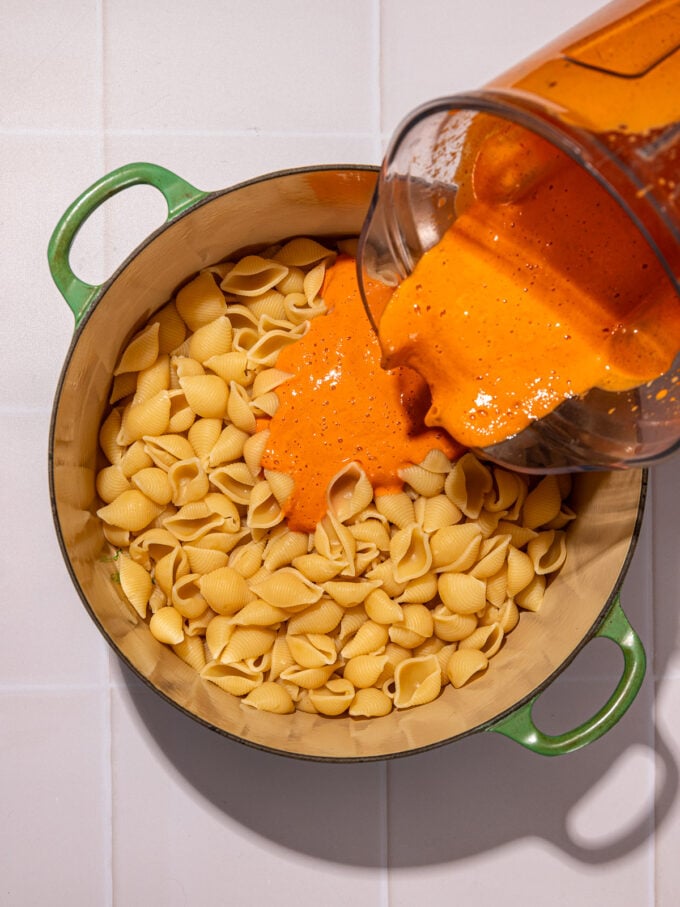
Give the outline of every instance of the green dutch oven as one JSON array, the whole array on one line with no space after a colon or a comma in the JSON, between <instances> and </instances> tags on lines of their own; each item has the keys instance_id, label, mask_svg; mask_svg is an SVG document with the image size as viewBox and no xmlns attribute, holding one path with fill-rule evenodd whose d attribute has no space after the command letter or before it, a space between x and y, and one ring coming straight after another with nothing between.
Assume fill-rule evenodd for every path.
<instances>
[{"instance_id":1,"label":"green dutch oven","mask_svg":"<svg viewBox=\"0 0 680 907\"><path fill-rule=\"evenodd\" d=\"M198 721L235 740L273 752L310 759L339 761L374 760L418 752L480 731L504 734L540 755L566 754L598 739L620 719L637 695L645 670L645 652L619 603L619 591L635 546L644 507L646 475L642 470L577 474L574 485L574 506L579 516L569 527L567 562L548 590L540 612L525 613L484 676L458 691L448 687L434 703L372 719L328 718L302 713L275 716L244 707L239 700L206 681L152 637L146 624L134 615L111 579L106 544L96 514L95 474L99 465L98 429L105 412L115 362L130 337L198 270L242 250L252 250L292 236L337 237L359 234L377 181L377 168L357 166L309 168L273 173L219 192L204 193L163 168L144 162L121 167L92 184L64 213L49 243L48 258L53 278L75 317L76 328L57 389L50 432L49 479L56 530L69 572L87 611L122 660L162 697ZM91 214L115 193L140 183L157 188L167 202L168 218L101 287L84 283L71 270L69 255L75 235ZM615 691L590 719L564 734L548 735L533 723L532 708L543 691L590 641L597 638L612 639L623 652L623 670Z\"/></svg>"}]
</instances>

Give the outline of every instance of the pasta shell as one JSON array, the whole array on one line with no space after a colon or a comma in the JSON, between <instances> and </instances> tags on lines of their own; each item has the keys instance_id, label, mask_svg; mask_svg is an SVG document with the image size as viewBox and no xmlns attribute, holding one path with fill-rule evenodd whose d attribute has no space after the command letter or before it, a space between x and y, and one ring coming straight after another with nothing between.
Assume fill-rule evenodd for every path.
<instances>
[{"instance_id":1,"label":"pasta shell","mask_svg":"<svg viewBox=\"0 0 680 907\"><path fill-rule=\"evenodd\" d=\"M196 457L178 461L171 466L167 474L167 480L171 489L172 501L177 507L202 500L208 492L209 486L209 480L201 465L200 460Z\"/></svg>"},{"instance_id":2,"label":"pasta shell","mask_svg":"<svg viewBox=\"0 0 680 907\"><path fill-rule=\"evenodd\" d=\"M389 639L388 627L370 620L363 622L354 635L343 647L340 654L345 658L351 658L359 655L372 654L380 654Z\"/></svg>"},{"instance_id":3,"label":"pasta shell","mask_svg":"<svg viewBox=\"0 0 680 907\"><path fill-rule=\"evenodd\" d=\"M188 573L177 579L172 588L171 595L171 603L186 619L193 619L198 617L206 611L207 603L201 594L198 583L199 575Z\"/></svg>"},{"instance_id":4,"label":"pasta shell","mask_svg":"<svg viewBox=\"0 0 680 907\"><path fill-rule=\"evenodd\" d=\"M158 467L147 467L132 475L132 482L140 491L157 504L165 506L172 500L173 490L166 471Z\"/></svg>"},{"instance_id":5,"label":"pasta shell","mask_svg":"<svg viewBox=\"0 0 680 907\"><path fill-rule=\"evenodd\" d=\"M210 572L199 578L198 585L201 593L211 608L219 614L226 615L234 614L255 597L249 588L247 581L232 567L226 566Z\"/></svg>"},{"instance_id":6,"label":"pasta shell","mask_svg":"<svg viewBox=\"0 0 680 907\"><path fill-rule=\"evenodd\" d=\"M378 623L389 625L403 620L403 611L401 606L391 598L387 594L383 589L377 588L370 592L364 603L366 612L371 620Z\"/></svg>"},{"instance_id":7,"label":"pasta shell","mask_svg":"<svg viewBox=\"0 0 680 907\"><path fill-rule=\"evenodd\" d=\"M184 550L178 545L170 550L157 561L154 571L154 578L156 583L161 589L169 600L172 595L172 590L175 583L179 578L189 573L189 563L188 558Z\"/></svg>"},{"instance_id":8,"label":"pasta shell","mask_svg":"<svg viewBox=\"0 0 680 907\"><path fill-rule=\"evenodd\" d=\"M248 504L256 480L244 462L236 462L221 466L209 472L209 478L211 483L230 499L239 504Z\"/></svg>"},{"instance_id":9,"label":"pasta shell","mask_svg":"<svg viewBox=\"0 0 680 907\"><path fill-rule=\"evenodd\" d=\"M240 575L247 579L254 577L258 572L262 565L265 541L253 541L248 542L244 545L237 547L230 556L229 566L236 570Z\"/></svg>"},{"instance_id":10,"label":"pasta shell","mask_svg":"<svg viewBox=\"0 0 680 907\"><path fill-rule=\"evenodd\" d=\"M249 307L253 314L259 318L264 315L274 319L281 319L285 318L285 309L283 303L284 295L277 290L273 289L254 297L250 297L249 303Z\"/></svg>"},{"instance_id":11,"label":"pasta shell","mask_svg":"<svg viewBox=\"0 0 680 907\"><path fill-rule=\"evenodd\" d=\"M243 449L242 456L252 475L256 478L261 472L261 462L263 453L269 438L269 430L262 430L248 437L244 444Z\"/></svg>"},{"instance_id":12,"label":"pasta shell","mask_svg":"<svg viewBox=\"0 0 680 907\"><path fill-rule=\"evenodd\" d=\"M509 511L516 502L523 494L526 487L524 481L519 475L500 468L496 466L492 473L493 484L491 489L486 496L484 504L485 509L492 512Z\"/></svg>"},{"instance_id":13,"label":"pasta shell","mask_svg":"<svg viewBox=\"0 0 680 907\"><path fill-rule=\"evenodd\" d=\"M129 478L143 469L153 466L153 460L146 451L146 443L142 440L137 440L127 448L119 464L124 474Z\"/></svg>"},{"instance_id":14,"label":"pasta shell","mask_svg":"<svg viewBox=\"0 0 680 907\"><path fill-rule=\"evenodd\" d=\"M282 350L296 342L301 336L301 332L278 329L268 331L249 347L248 360L256 366L265 368L274 366Z\"/></svg>"},{"instance_id":15,"label":"pasta shell","mask_svg":"<svg viewBox=\"0 0 680 907\"><path fill-rule=\"evenodd\" d=\"M409 581L403 591L398 597L399 603L423 603L431 601L437 594L438 588L438 583L436 574L429 572Z\"/></svg>"},{"instance_id":16,"label":"pasta shell","mask_svg":"<svg viewBox=\"0 0 680 907\"><path fill-rule=\"evenodd\" d=\"M438 571L456 571L461 572L467 570L476 562L482 541L482 535L478 526L473 523L464 523L438 529L430 538L430 547L432 554L432 568Z\"/></svg>"},{"instance_id":17,"label":"pasta shell","mask_svg":"<svg viewBox=\"0 0 680 907\"><path fill-rule=\"evenodd\" d=\"M457 689L462 687L477 675L488 668L488 657L482 652L474 648L463 649L459 648L450 655L447 665L447 673L452 685Z\"/></svg>"},{"instance_id":18,"label":"pasta shell","mask_svg":"<svg viewBox=\"0 0 680 907\"><path fill-rule=\"evenodd\" d=\"M299 290L295 291L287 292L284 298L284 307L287 319L295 325L300 325L325 312L326 308L325 304L319 296L312 302L310 302L305 292L304 277Z\"/></svg>"},{"instance_id":19,"label":"pasta shell","mask_svg":"<svg viewBox=\"0 0 680 907\"><path fill-rule=\"evenodd\" d=\"M137 489L130 489L123 492L113 501L97 511L97 516L102 520L107 523L132 532L138 532L148 526L162 511L162 507L152 501Z\"/></svg>"},{"instance_id":20,"label":"pasta shell","mask_svg":"<svg viewBox=\"0 0 680 907\"><path fill-rule=\"evenodd\" d=\"M350 607L363 602L369 593L377 589L380 585L379 581L371 581L363 578L355 582L350 580L331 580L323 583L323 587L327 594L336 602L344 607Z\"/></svg>"},{"instance_id":21,"label":"pasta shell","mask_svg":"<svg viewBox=\"0 0 680 907\"><path fill-rule=\"evenodd\" d=\"M229 386L229 401L227 405L227 415L230 421L239 429L249 434L253 434L256 429L256 421L255 416L250 406L250 400L247 390L236 382L232 381Z\"/></svg>"},{"instance_id":22,"label":"pasta shell","mask_svg":"<svg viewBox=\"0 0 680 907\"><path fill-rule=\"evenodd\" d=\"M346 711L353 701L355 694L354 688L350 682L342 678L334 678L328 680L324 686L316 689L310 689L309 698L319 714L336 717Z\"/></svg>"},{"instance_id":23,"label":"pasta shell","mask_svg":"<svg viewBox=\"0 0 680 907\"><path fill-rule=\"evenodd\" d=\"M151 398L161 391L170 389L170 360L168 355L159 355L155 362L150 366L137 373L137 379L135 391L134 403L138 404Z\"/></svg>"},{"instance_id":24,"label":"pasta shell","mask_svg":"<svg viewBox=\"0 0 680 907\"><path fill-rule=\"evenodd\" d=\"M443 603L432 610L435 634L441 639L447 642L456 642L470 635L477 626L478 620L474 614L462 614L450 611Z\"/></svg>"},{"instance_id":25,"label":"pasta shell","mask_svg":"<svg viewBox=\"0 0 680 907\"><path fill-rule=\"evenodd\" d=\"M413 489L418 494L427 497L433 497L440 494L443 490L445 482L445 476L440 473L430 471L419 465L413 464L398 470L399 477Z\"/></svg>"},{"instance_id":26,"label":"pasta shell","mask_svg":"<svg viewBox=\"0 0 680 907\"><path fill-rule=\"evenodd\" d=\"M186 336L186 327L178 312L174 302L170 302L161 308L153 317L154 322L158 323L159 327L159 353L164 354L168 354L181 345Z\"/></svg>"},{"instance_id":27,"label":"pasta shell","mask_svg":"<svg viewBox=\"0 0 680 907\"><path fill-rule=\"evenodd\" d=\"M118 438L119 444L128 445L148 434L155 435L161 435L166 432L169 423L171 407L169 393L164 389L143 403L130 405L124 412Z\"/></svg>"},{"instance_id":28,"label":"pasta shell","mask_svg":"<svg viewBox=\"0 0 680 907\"><path fill-rule=\"evenodd\" d=\"M144 450L155 465L167 470L175 461L190 458L196 454L188 439L178 434L166 434L156 437L149 435L143 435Z\"/></svg>"},{"instance_id":29,"label":"pasta shell","mask_svg":"<svg viewBox=\"0 0 680 907\"><path fill-rule=\"evenodd\" d=\"M531 558L528 554L517 549L511 546L508 550L507 567L507 595L514 597L531 582L535 574L534 564Z\"/></svg>"},{"instance_id":30,"label":"pasta shell","mask_svg":"<svg viewBox=\"0 0 680 907\"><path fill-rule=\"evenodd\" d=\"M112 409L100 427L98 438L100 446L109 463L114 464L119 463L125 451L125 447L119 444L117 438L120 431L121 423L121 413L116 409Z\"/></svg>"},{"instance_id":31,"label":"pasta shell","mask_svg":"<svg viewBox=\"0 0 680 907\"><path fill-rule=\"evenodd\" d=\"M253 487L248 504L247 523L251 529L265 529L273 527L282 521L284 516L282 509L272 492L267 481L259 481Z\"/></svg>"},{"instance_id":32,"label":"pasta shell","mask_svg":"<svg viewBox=\"0 0 680 907\"><path fill-rule=\"evenodd\" d=\"M439 594L444 605L451 611L463 615L474 614L483 610L486 604L486 582L464 573L444 573L439 576L438 587Z\"/></svg>"},{"instance_id":33,"label":"pasta shell","mask_svg":"<svg viewBox=\"0 0 680 907\"><path fill-rule=\"evenodd\" d=\"M375 505L378 512L384 516L392 523L401 528L415 522L415 514L413 502L405 492L393 494L378 494L375 498Z\"/></svg>"},{"instance_id":34,"label":"pasta shell","mask_svg":"<svg viewBox=\"0 0 680 907\"><path fill-rule=\"evenodd\" d=\"M213 356L203 362L205 366L224 380L228 385L233 381L244 387L248 387L253 383L255 372L251 367L246 352L235 350L218 356Z\"/></svg>"},{"instance_id":35,"label":"pasta shell","mask_svg":"<svg viewBox=\"0 0 680 907\"><path fill-rule=\"evenodd\" d=\"M234 501L229 498L221 492L210 492L204 497L204 502L210 511L223 517L224 523L220 528L225 532L232 533L236 532L240 529L241 521L239 511Z\"/></svg>"},{"instance_id":36,"label":"pasta shell","mask_svg":"<svg viewBox=\"0 0 680 907\"><path fill-rule=\"evenodd\" d=\"M462 456L453 466L445 481L445 493L454 504L469 518L476 519L479 515L482 509L486 495L491 491L493 482L490 470L485 467L471 452Z\"/></svg>"},{"instance_id":37,"label":"pasta shell","mask_svg":"<svg viewBox=\"0 0 680 907\"><path fill-rule=\"evenodd\" d=\"M393 563L388 559L379 563L366 572L365 574L368 579L380 581L382 590L388 595L395 598L401 594L406 587L406 583L402 582L398 583L394 578Z\"/></svg>"},{"instance_id":38,"label":"pasta shell","mask_svg":"<svg viewBox=\"0 0 680 907\"><path fill-rule=\"evenodd\" d=\"M479 627L469 636L459 642L458 650L471 649L477 649L485 654L488 660L497 653L503 641L504 632L499 622Z\"/></svg>"},{"instance_id":39,"label":"pasta shell","mask_svg":"<svg viewBox=\"0 0 680 907\"><path fill-rule=\"evenodd\" d=\"M387 658L385 655L361 655L349 659L343 669L343 676L352 683L356 689L362 689L374 686L378 680L384 668Z\"/></svg>"},{"instance_id":40,"label":"pasta shell","mask_svg":"<svg viewBox=\"0 0 680 907\"><path fill-rule=\"evenodd\" d=\"M443 494L438 494L431 497L419 497L414 503L414 508L417 521L426 533L432 533L439 529L456 524L461 519L462 514L459 508Z\"/></svg>"},{"instance_id":41,"label":"pasta shell","mask_svg":"<svg viewBox=\"0 0 680 907\"><path fill-rule=\"evenodd\" d=\"M280 263L290 267L303 267L315 264L323 260L327 260L336 256L334 252L311 238L301 237L287 241L272 257Z\"/></svg>"},{"instance_id":42,"label":"pasta shell","mask_svg":"<svg viewBox=\"0 0 680 907\"><path fill-rule=\"evenodd\" d=\"M281 671L280 676L282 680L291 682L306 690L316 689L322 686L329 678L334 670L335 666L331 665L314 668L304 668L294 664Z\"/></svg>"},{"instance_id":43,"label":"pasta shell","mask_svg":"<svg viewBox=\"0 0 680 907\"><path fill-rule=\"evenodd\" d=\"M277 368L266 368L259 371L255 376L252 387L254 397L258 397L269 393L273 391L292 376L289 372L286 372Z\"/></svg>"},{"instance_id":44,"label":"pasta shell","mask_svg":"<svg viewBox=\"0 0 680 907\"><path fill-rule=\"evenodd\" d=\"M122 590L126 597L137 613L143 620L146 616L148 603L153 587L151 576L146 569L126 555L121 555L118 561L119 578Z\"/></svg>"},{"instance_id":45,"label":"pasta shell","mask_svg":"<svg viewBox=\"0 0 680 907\"><path fill-rule=\"evenodd\" d=\"M336 664L336 651L334 642L328 635L316 633L312 634L296 635L289 632L287 638L289 650L296 663L302 667L309 668L314 668Z\"/></svg>"},{"instance_id":46,"label":"pasta shell","mask_svg":"<svg viewBox=\"0 0 680 907\"><path fill-rule=\"evenodd\" d=\"M543 603L546 584L545 575L536 575L527 586L518 593L515 597L516 604L526 610L534 612L538 611Z\"/></svg>"},{"instance_id":47,"label":"pasta shell","mask_svg":"<svg viewBox=\"0 0 680 907\"><path fill-rule=\"evenodd\" d=\"M287 531L275 538L268 544L263 563L267 570L272 572L281 567L291 564L295 558L306 555L309 545L309 537L305 532Z\"/></svg>"},{"instance_id":48,"label":"pasta shell","mask_svg":"<svg viewBox=\"0 0 680 907\"><path fill-rule=\"evenodd\" d=\"M214 356L219 356L231 351L233 331L231 323L227 315L220 315L219 317L195 330L189 339L189 356L202 363Z\"/></svg>"},{"instance_id":49,"label":"pasta shell","mask_svg":"<svg viewBox=\"0 0 680 907\"><path fill-rule=\"evenodd\" d=\"M185 505L175 514L163 521L164 526L182 542L190 542L195 541L212 531L222 526L225 521L223 517L211 510L205 502L194 502Z\"/></svg>"},{"instance_id":50,"label":"pasta shell","mask_svg":"<svg viewBox=\"0 0 680 907\"><path fill-rule=\"evenodd\" d=\"M323 598L315 603L289 617L287 627L289 634L326 634L336 629L342 620L344 609L335 602L327 598Z\"/></svg>"},{"instance_id":51,"label":"pasta shell","mask_svg":"<svg viewBox=\"0 0 680 907\"><path fill-rule=\"evenodd\" d=\"M211 469L223 464L233 462L241 457L244 447L245 442L249 437L248 433L241 430L231 424L222 430L218 438L210 450L208 457L208 464Z\"/></svg>"},{"instance_id":52,"label":"pasta shell","mask_svg":"<svg viewBox=\"0 0 680 907\"><path fill-rule=\"evenodd\" d=\"M223 423L221 418L198 418L191 426L187 434L187 438L191 446L192 452L188 457L183 457L179 459L190 459L193 457L198 457L202 463L207 462L210 454L221 436L223 429Z\"/></svg>"},{"instance_id":53,"label":"pasta shell","mask_svg":"<svg viewBox=\"0 0 680 907\"><path fill-rule=\"evenodd\" d=\"M111 391L109 397L109 403L113 404L135 394L137 383L137 373L133 372L126 372L119 375L114 378Z\"/></svg>"},{"instance_id":54,"label":"pasta shell","mask_svg":"<svg viewBox=\"0 0 680 907\"><path fill-rule=\"evenodd\" d=\"M484 541L480 547L479 559L470 572L472 576L480 579L484 579L497 573L505 563L509 546L509 536L496 536Z\"/></svg>"},{"instance_id":55,"label":"pasta shell","mask_svg":"<svg viewBox=\"0 0 680 907\"><path fill-rule=\"evenodd\" d=\"M235 663L225 664L210 663L202 670L200 676L235 696L242 697L251 692L263 683L264 677L262 672L253 673L247 666Z\"/></svg>"},{"instance_id":56,"label":"pasta shell","mask_svg":"<svg viewBox=\"0 0 680 907\"><path fill-rule=\"evenodd\" d=\"M180 289L176 296L175 303L177 311L191 331L195 331L204 325L209 323L225 313L226 305L223 294L218 287L212 274L207 271L203 271Z\"/></svg>"},{"instance_id":57,"label":"pasta shell","mask_svg":"<svg viewBox=\"0 0 680 907\"><path fill-rule=\"evenodd\" d=\"M533 564L535 572L540 575L556 572L563 564L566 558L566 544L564 532L555 530L549 530L541 533L527 544L527 553Z\"/></svg>"},{"instance_id":58,"label":"pasta shell","mask_svg":"<svg viewBox=\"0 0 680 907\"><path fill-rule=\"evenodd\" d=\"M136 536L130 547L130 556L144 567L150 570L152 562L156 562L179 546L179 542L170 532L163 528L151 528Z\"/></svg>"},{"instance_id":59,"label":"pasta shell","mask_svg":"<svg viewBox=\"0 0 680 907\"><path fill-rule=\"evenodd\" d=\"M295 557L292 562L292 565L309 580L315 583L322 583L327 581L338 575L342 569L342 565L323 556L315 552Z\"/></svg>"},{"instance_id":60,"label":"pasta shell","mask_svg":"<svg viewBox=\"0 0 680 907\"><path fill-rule=\"evenodd\" d=\"M394 676L395 692L393 704L396 708L407 708L433 701L439 694L441 690L441 673L438 660L434 654L420 657L405 659L396 666Z\"/></svg>"},{"instance_id":61,"label":"pasta shell","mask_svg":"<svg viewBox=\"0 0 680 907\"><path fill-rule=\"evenodd\" d=\"M221 288L224 292L249 297L258 296L278 284L288 273L289 269L281 263L255 255L248 255L243 258L235 265L221 282Z\"/></svg>"},{"instance_id":62,"label":"pasta shell","mask_svg":"<svg viewBox=\"0 0 680 907\"><path fill-rule=\"evenodd\" d=\"M227 410L229 397L229 388L222 378L217 375L197 375L180 378L180 385L186 396L187 402L196 415L207 418L222 418Z\"/></svg>"},{"instance_id":63,"label":"pasta shell","mask_svg":"<svg viewBox=\"0 0 680 907\"><path fill-rule=\"evenodd\" d=\"M349 716L357 718L383 717L392 711L392 701L382 690L373 688L358 689L352 702L349 708Z\"/></svg>"},{"instance_id":64,"label":"pasta shell","mask_svg":"<svg viewBox=\"0 0 680 907\"><path fill-rule=\"evenodd\" d=\"M300 267L294 266L290 266L284 276L277 284L277 289L285 295L289 295L295 293L303 294L304 280L305 273Z\"/></svg>"},{"instance_id":65,"label":"pasta shell","mask_svg":"<svg viewBox=\"0 0 680 907\"><path fill-rule=\"evenodd\" d=\"M256 687L242 699L242 703L258 710L278 714L289 714L295 711L295 705L289 692L282 685L272 681L267 681Z\"/></svg>"},{"instance_id":66,"label":"pasta shell","mask_svg":"<svg viewBox=\"0 0 680 907\"><path fill-rule=\"evenodd\" d=\"M171 605L166 607L162 607L152 615L149 624L149 629L154 638L163 643L174 645L181 643L184 638L183 622L182 615Z\"/></svg>"},{"instance_id":67,"label":"pasta shell","mask_svg":"<svg viewBox=\"0 0 680 907\"><path fill-rule=\"evenodd\" d=\"M127 372L137 372L150 366L155 362L159 354L159 326L157 322L149 325L132 338L124 350L114 371L114 376Z\"/></svg>"},{"instance_id":68,"label":"pasta shell","mask_svg":"<svg viewBox=\"0 0 680 907\"><path fill-rule=\"evenodd\" d=\"M206 662L204 645L201 639L196 636L185 636L181 642L172 646L173 650L181 659L198 673L205 667Z\"/></svg>"},{"instance_id":69,"label":"pasta shell","mask_svg":"<svg viewBox=\"0 0 680 907\"><path fill-rule=\"evenodd\" d=\"M283 567L275 572L265 579L251 585L252 591L259 597L278 607L297 610L301 610L319 600L323 593L323 589L306 579L303 574L293 568Z\"/></svg>"},{"instance_id":70,"label":"pasta shell","mask_svg":"<svg viewBox=\"0 0 680 907\"><path fill-rule=\"evenodd\" d=\"M524 502L522 513L522 522L528 529L535 529L547 523L559 514L562 502L557 477L553 475L546 475L533 490L529 492Z\"/></svg>"},{"instance_id":71,"label":"pasta shell","mask_svg":"<svg viewBox=\"0 0 680 907\"><path fill-rule=\"evenodd\" d=\"M283 473L265 469L264 472L265 477L269 484L273 494L282 506L284 506L293 492L294 488L294 481L291 476Z\"/></svg>"},{"instance_id":72,"label":"pasta shell","mask_svg":"<svg viewBox=\"0 0 680 907\"><path fill-rule=\"evenodd\" d=\"M267 603L260 599L254 599L248 603L231 618L231 623L235 626L258 626L273 627L288 619L288 613L283 609L277 608Z\"/></svg>"},{"instance_id":73,"label":"pasta shell","mask_svg":"<svg viewBox=\"0 0 680 907\"><path fill-rule=\"evenodd\" d=\"M225 552L192 546L190 545L185 545L184 550L188 558L191 572L203 574L208 573L221 567L228 565L228 556Z\"/></svg>"},{"instance_id":74,"label":"pasta shell","mask_svg":"<svg viewBox=\"0 0 680 907\"><path fill-rule=\"evenodd\" d=\"M111 503L118 495L132 487L130 482L123 472L119 465L111 465L102 469L97 473L96 482L96 489L99 496L104 503Z\"/></svg>"},{"instance_id":75,"label":"pasta shell","mask_svg":"<svg viewBox=\"0 0 680 907\"><path fill-rule=\"evenodd\" d=\"M115 548L124 548L130 545L131 538L131 534L129 530L124 530L118 527L104 524L102 529L105 539Z\"/></svg>"},{"instance_id":76,"label":"pasta shell","mask_svg":"<svg viewBox=\"0 0 680 907\"><path fill-rule=\"evenodd\" d=\"M393 624L389 629L389 637L391 641L405 648L414 648L419 645L427 638L431 636L434 630L434 626L432 614L428 608L421 604L407 604L402 606L402 620Z\"/></svg>"},{"instance_id":77,"label":"pasta shell","mask_svg":"<svg viewBox=\"0 0 680 907\"><path fill-rule=\"evenodd\" d=\"M349 527L350 532L358 542L363 542L373 544L377 550L385 552L389 551L390 543L390 536L385 524L377 519L367 519L354 523Z\"/></svg>"},{"instance_id":78,"label":"pasta shell","mask_svg":"<svg viewBox=\"0 0 680 907\"><path fill-rule=\"evenodd\" d=\"M218 615L212 617L207 625L205 633L205 642L212 659L215 661L219 660L221 653L229 641L235 630L235 626L231 619L227 616Z\"/></svg>"},{"instance_id":79,"label":"pasta shell","mask_svg":"<svg viewBox=\"0 0 680 907\"><path fill-rule=\"evenodd\" d=\"M328 509L333 512L339 521L344 522L359 514L370 504L373 497L373 488L361 466L354 462L350 462L330 480L326 495Z\"/></svg>"},{"instance_id":80,"label":"pasta shell","mask_svg":"<svg viewBox=\"0 0 680 907\"><path fill-rule=\"evenodd\" d=\"M220 663L225 664L240 662L262 655L272 648L276 635L274 630L264 627L248 627L236 626L227 643L220 655Z\"/></svg>"},{"instance_id":81,"label":"pasta shell","mask_svg":"<svg viewBox=\"0 0 680 907\"><path fill-rule=\"evenodd\" d=\"M187 400L184 391L180 389L169 390L170 406L170 416L168 424L168 431L171 433L180 433L186 431L190 428L196 417Z\"/></svg>"},{"instance_id":82,"label":"pasta shell","mask_svg":"<svg viewBox=\"0 0 680 907\"><path fill-rule=\"evenodd\" d=\"M390 545L390 554L393 566L394 577L397 582L405 582L421 576L428 572L432 564L432 554L428 537L418 524L414 522L397 531L392 537Z\"/></svg>"},{"instance_id":83,"label":"pasta shell","mask_svg":"<svg viewBox=\"0 0 680 907\"><path fill-rule=\"evenodd\" d=\"M356 552L356 541L347 527L339 521L331 511L317 524L314 535L314 544L317 550L322 556L341 564L349 575L353 575L355 571L354 566L354 560Z\"/></svg>"}]
</instances>

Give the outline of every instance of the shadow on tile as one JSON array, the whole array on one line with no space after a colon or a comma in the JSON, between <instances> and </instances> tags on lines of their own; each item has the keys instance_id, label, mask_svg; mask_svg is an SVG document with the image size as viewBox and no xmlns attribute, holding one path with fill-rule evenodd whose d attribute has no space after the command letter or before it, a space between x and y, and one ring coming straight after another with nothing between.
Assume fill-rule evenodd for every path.
<instances>
[{"instance_id":1,"label":"shadow on tile","mask_svg":"<svg viewBox=\"0 0 680 907\"><path fill-rule=\"evenodd\" d=\"M163 702L126 670L127 691L143 725L164 758L214 808L276 844L316 858L347 865L405 867L446 863L486 852L524 838L540 838L587 865L619 860L646 843L668 814L678 791L678 769L671 752L653 726L653 681L648 677L637 699L622 721L601 740L574 754L552 759L534 755L511 741L493 734L477 734L433 750L384 763L336 764L310 762L265 753L221 737ZM629 751L643 749L656 756L657 767L636 772L631 788L620 784L615 793L622 803L607 816L607 836L592 846L570 835L569 813L606 779L609 769ZM573 716L586 715L608 696L615 682L615 674L595 676L581 663L577 679L566 673L554 684L540 724L547 731L554 731L555 714L569 722ZM633 817L625 809L629 793L644 801ZM662 779L655 793L655 775ZM603 653L595 654L601 668Z\"/></svg>"}]
</instances>

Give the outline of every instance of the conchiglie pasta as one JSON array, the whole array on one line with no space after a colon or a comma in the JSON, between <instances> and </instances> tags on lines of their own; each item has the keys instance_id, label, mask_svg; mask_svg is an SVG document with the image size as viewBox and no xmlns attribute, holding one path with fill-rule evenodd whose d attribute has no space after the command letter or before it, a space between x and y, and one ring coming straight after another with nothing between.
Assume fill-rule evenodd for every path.
<instances>
[{"instance_id":1,"label":"conchiglie pasta","mask_svg":"<svg viewBox=\"0 0 680 907\"><path fill-rule=\"evenodd\" d=\"M373 487L359 456L341 465L325 489L326 512L311 532L290 529L286 516L296 489L292 475L262 467L271 439L269 421L278 416L280 388L292 375L278 366L280 353L315 327L312 320L325 315L324 280L337 252L352 253L352 241L328 244L301 237L209 266L192 278L122 347L112 378L110 405L97 436L104 459L95 476L103 536L112 548L113 574L133 614L148 625L151 636L197 673L199 684L210 683L254 709L284 716L298 710L326 719L368 720L449 696L481 675L521 619L522 613L539 611L547 588L567 557L567 525L578 517L567 498L572 485L568 475L531 479L482 461L470 451L452 462L441 450L431 449L420 462L400 467L388 494Z\"/></svg>"}]
</instances>

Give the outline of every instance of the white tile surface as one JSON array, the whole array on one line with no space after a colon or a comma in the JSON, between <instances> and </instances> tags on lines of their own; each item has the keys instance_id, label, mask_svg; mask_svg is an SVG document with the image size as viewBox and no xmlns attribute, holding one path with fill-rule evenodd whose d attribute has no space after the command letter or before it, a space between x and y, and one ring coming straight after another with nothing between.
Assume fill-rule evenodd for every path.
<instances>
[{"instance_id":1,"label":"white tile surface","mask_svg":"<svg viewBox=\"0 0 680 907\"><path fill-rule=\"evenodd\" d=\"M204 190L219 189L266 172L314 163L376 163L393 127L414 105L438 95L473 88L601 5L599 0L557 5L533 0L418 0L325 0L150 2L123 0L68 0L52 5L6 0L0 36L0 155L2 268L0 394L2 632L0 636L0 902L15 907L37 904L89 905L268 903L299 907L314 904L399 907L447 898L484 907L549 902L570 907L616 903L625 907L675 907L678 901L680 668L678 463L662 465L653 477L643 532L620 598L647 650L650 670L638 698L622 721L598 742L570 756L546 760L497 735L482 735L389 764L323 765L275 757L219 737L169 707L122 669L87 616L66 571L53 531L47 486L47 435L52 398L72 333L74 319L53 285L46 263L47 242L60 216L81 191L114 167L136 159L162 164ZM91 216L74 243L70 262L78 277L99 284L166 215L157 192L140 187L121 194ZM592 642L539 702L534 715L542 729L556 733L584 719L606 699L619 676L621 659L614 645Z\"/></svg>"}]
</instances>

